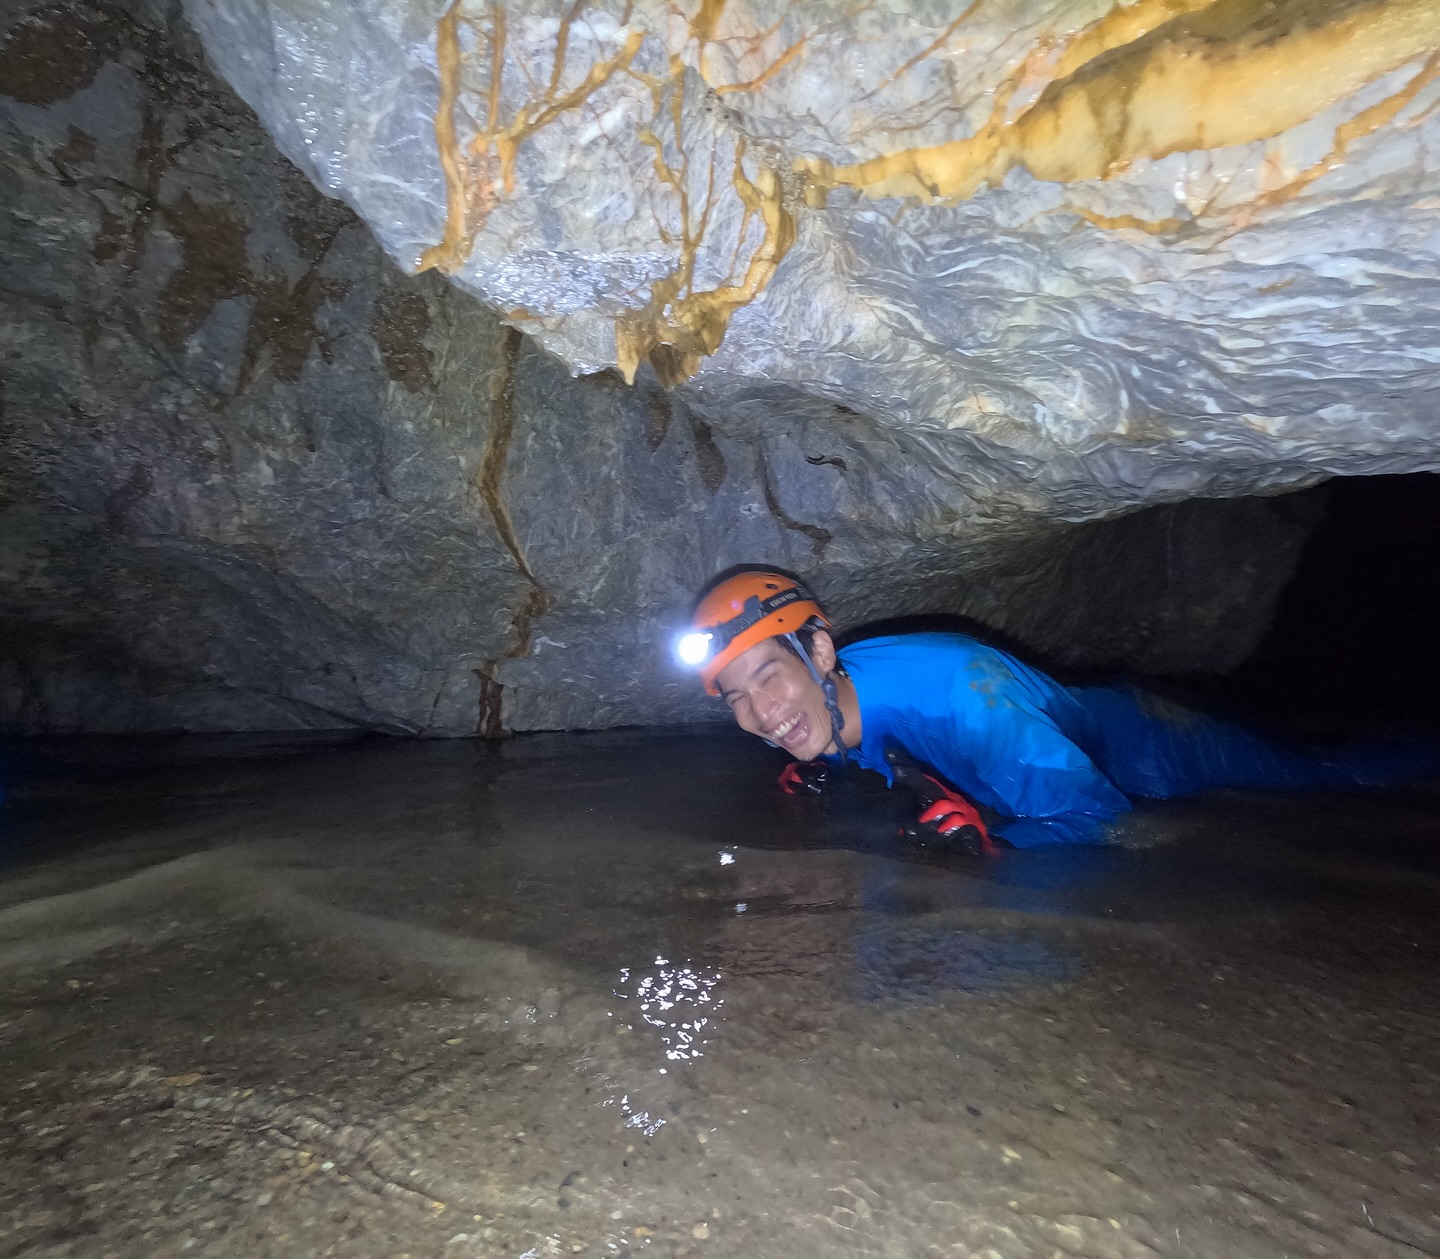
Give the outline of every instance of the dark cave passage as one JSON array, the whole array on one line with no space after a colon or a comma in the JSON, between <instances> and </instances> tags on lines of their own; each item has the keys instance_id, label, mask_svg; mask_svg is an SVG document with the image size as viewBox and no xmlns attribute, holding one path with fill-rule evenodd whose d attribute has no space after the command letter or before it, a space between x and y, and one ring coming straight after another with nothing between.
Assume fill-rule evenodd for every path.
<instances>
[{"instance_id":1,"label":"dark cave passage","mask_svg":"<svg viewBox=\"0 0 1440 1259\"><path fill-rule=\"evenodd\" d=\"M1279 595L1273 623L1250 656L1230 676L1210 683L1219 694L1316 731L1343 731L1348 727L1392 724L1433 726L1440 722L1440 657L1437 653L1437 619L1440 615L1440 474L1417 474L1333 479L1319 490L1326 508L1305 546L1294 575Z\"/></svg>"}]
</instances>

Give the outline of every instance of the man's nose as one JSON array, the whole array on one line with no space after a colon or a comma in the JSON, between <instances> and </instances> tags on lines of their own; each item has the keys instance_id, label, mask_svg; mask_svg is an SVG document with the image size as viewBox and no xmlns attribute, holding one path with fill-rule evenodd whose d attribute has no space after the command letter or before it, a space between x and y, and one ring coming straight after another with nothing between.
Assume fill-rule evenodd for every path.
<instances>
[{"instance_id":1,"label":"man's nose","mask_svg":"<svg viewBox=\"0 0 1440 1259\"><path fill-rule=\"evenodd\" d=\"M771 726L778 711L778 702L775 697L762 692L752 696L752 708L759 723L764 727Z\"/></svg>"}]
</instances>

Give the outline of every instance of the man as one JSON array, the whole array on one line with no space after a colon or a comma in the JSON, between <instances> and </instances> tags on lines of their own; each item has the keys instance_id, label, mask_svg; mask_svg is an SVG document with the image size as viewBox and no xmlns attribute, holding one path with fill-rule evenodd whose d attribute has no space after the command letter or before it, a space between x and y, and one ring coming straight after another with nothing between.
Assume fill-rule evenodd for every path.
<instances>
[{"instance_id":1,"label":"man","mask_svg":"<svg viewBox=\"0 0 1440 1259\"><path fill-rule=\"evenodd\" d=\"M920 820L945 835L970 826L990 842L978 803L997 817L992 832L1011 846L1105 842L1105 825L1131 808L1129 796L1164 798L1214 788L1277 790L1381 784L1436 771L1434 750L1410 748L1320 758L1284 748L1246 730L1166 702L1130 686L1068 688L1010 655L964 635L930 633L874 638L837 651L825 613L803 584L783 573L757 568L731 572L701 596L678 654L697 670L707 691L723 698L740 726L805 763L828 757L852 761L895 782L886 747L896 743L946 779ZM788 791L802 781L793 764L780 779Z\"/></svg>"}]
</instances>

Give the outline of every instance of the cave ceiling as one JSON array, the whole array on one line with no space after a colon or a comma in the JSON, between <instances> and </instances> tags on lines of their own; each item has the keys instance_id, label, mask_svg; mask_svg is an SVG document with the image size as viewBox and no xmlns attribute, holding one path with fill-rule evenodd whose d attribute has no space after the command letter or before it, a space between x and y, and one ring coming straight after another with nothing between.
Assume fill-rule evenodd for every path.
<instances>
[{"instance_id":1,"label":"cave ceiling","mask_svg":"<svg viewBox=\"0 0 1440 1259\"><path fill-rule=\"evenodd\" d=\"M1440 191L1440 4L1433 0L959 0L927 6L703 0L675 4L360 0L342 7L289 0L186 0L210 56L291 158L325 191L349 201L404 270L439 270L580 373L653 371L703 413L756 416L837 405L915 434L935 466L991 512L1083 519L1162 499L1272 491L1339 474L1434 468Z\"/></svg>"}]
</instances>

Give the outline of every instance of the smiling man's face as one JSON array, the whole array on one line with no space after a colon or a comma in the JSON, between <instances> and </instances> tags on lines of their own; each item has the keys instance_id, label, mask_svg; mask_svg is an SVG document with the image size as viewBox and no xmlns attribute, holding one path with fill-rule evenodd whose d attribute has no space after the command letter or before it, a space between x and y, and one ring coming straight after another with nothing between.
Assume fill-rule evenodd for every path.
<instances>
[{"instance_id":1,"label":"smiling man's face","mask_svg":"<svg viewBox=\"0 0 1440 1259\"><path fill-rule=\"evenodd\" d=\"M747 731L775 743L799 760L813 760L834 748L831 724L823 693L804 663L777 638L768 638L743 653L721 670L715 681L738 724ZM812 650L818 668L825 674L834 666L832 641L824 632L817 632Z\"/></svg>"}]
</instances>

